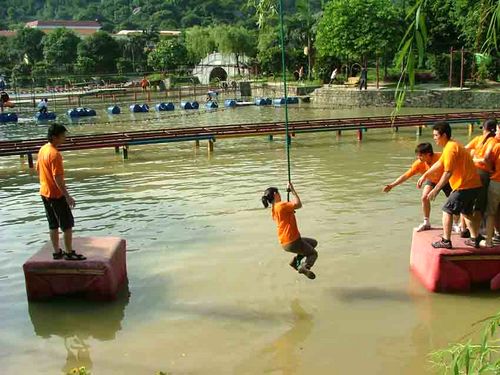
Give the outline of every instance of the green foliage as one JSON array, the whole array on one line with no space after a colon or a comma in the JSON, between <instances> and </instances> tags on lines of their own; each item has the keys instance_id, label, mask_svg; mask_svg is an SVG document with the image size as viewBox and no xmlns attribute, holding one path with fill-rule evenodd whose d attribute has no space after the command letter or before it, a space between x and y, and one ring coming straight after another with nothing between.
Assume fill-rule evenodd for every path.
<instances>
[{"instance_id":1,"label":"green foliage","mask_svg":"<svg viewBox=\"0 0 500 375\"><path fill-rule=\"evenodd\" d=\"M3 1L0 10L0 20L10 27L21 22L37 19L67 19L90 20L99 19L105 31L117 31L121 29L145 29L153 25L160 29L169 30L198 25L206 26L215 23L241 23L251 25L248 9L242 7L243 1L221 0L185 0L181 1L155 0L142 1L136 0L49 0L10 0Z\"/></svg>"},{"instance_id":2,"label":"green foliage","mask_svg":"<svg viewBox=\"0 0 500 375\"><path fill-rule=\"evenodd\" d=\"M500 373L500 359L498 354L500 349L499 340L497 330L500 324L500 312L486 321L481 336L480 342L476 344L470 339L465 343L458 343L453 345L446 349L435 352L431 356L432 362L439 368L446 373L451 373L455 375L468 374L496 374Z\"/></svg>"},{"instance_id":3,"label":"green foliage","mask_svg":"<svg viewBox=\"0 0 500 375\"><path fill-rule=\"evenodd\" d=\"M148 65L157 71L173 70L182 67L188 63L188 52L183 42L178 39L171 39L169 40L162 40L148 56Z\"/></svg>"},{"instance_id":4,"label":"green foliage","mask_svg":"<svg viewBox=\"0 0 500 375\"><path fill-rule=\"evenodd\" d=\"M88 57L82 56L78 56L77 60L74 67L75 73L83 75L90 74L94 73L96 69L96 61L93 59Z\"/></svg>"},{"instance_id":5,"label":"green foliage","mask_svg":"<svg viewBox=\"0 0 500 375\"><path fill-rule=\"evenodd\" d=\"M239 55L255 56L256 50L256 33L241 26L227 25L220 25L212 29L213 38L219 52L227 54L233 53Z\"/></svg>"},{"instance_id":6,"label":"green foliage","mask_svg":"<svg viewBox=\"0 0 500 375\"><path fill-rule=\"evenodd\" d=\"M397 40L400 34L398 24L398 11L390 0L332 0L326 4L323 16L318 25L316 48L321 56L334 56L350 60L359 60L380 54Z\"/></svg>"},{"instance_id":7,"label":"green foliage","mask_svg":"<svg viewBox=\"0 0 500 375\"><path fill-rule=\"evenodd\" d=\"M73 31L63 28L59 28L46 35L43 39L43 54L47 63L56 65L63 64L72 64L76 61L78 44L82 41Z\"/></svg>"},{"instance_id":8,"label":"green foliage","mask_svg":"<svg viewBox=\"0 0 500 375\"><path fill-rule=\"evenodd\" d=\"M88 61L92 60L94 63L96 73L103 73L114 72L116 69L116 65L115 61L121 54L119 46L115 39L111 37L107 32L100 31L83 40L78 46L78 58L77 65L82 66L89 66Z\"/></svg>"},{"instance_id":9,"label":"green foliage","mask_svg":"<svg viewBox=\"0 0 500 375\"><path fill-rule=\"evenodd\" d=\"M216 50L216 42L214 38L212 27L206 27L194 26L194 27L187 29L185 33L186 45L190 58L195 61L199 61L209 54Z\"/></svg>"},{"instance_id":10,"label":"green foliage","mask_svg":"<svg viewBox=\"0 0 500 375\"><path fill-rule=\"evenodd\" d=\"M42 60L43 56L43 47L42 40L45 35L41 30L30 28L25 27L17 30L16 36L12 39L12 46L19 62L27 57L29 65L41 60Z\"/></svg>"}]
</instances>

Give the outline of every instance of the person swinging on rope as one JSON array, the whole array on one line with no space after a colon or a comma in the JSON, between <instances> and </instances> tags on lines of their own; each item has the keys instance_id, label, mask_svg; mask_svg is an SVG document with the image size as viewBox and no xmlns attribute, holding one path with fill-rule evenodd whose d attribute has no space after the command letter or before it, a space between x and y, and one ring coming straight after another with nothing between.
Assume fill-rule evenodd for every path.
<instances>
[{"instance_id":1,"label":"person swinging on rope","mask_svg":"<svg viewBox=\"0 0 500 375\"><path fill-rule=\"evenodd\" d=\"M316 275L311 270L318 257L318 253L315 249L319 243L314 239L301 237L297 224L295 214L295 210L302 208L302 203L292 183L288 183L288 190L292 195L292 202L282 202L280 193L277 188L273 187L266 189L262 197L262 203L266 209L271 203L272 207L272 217L277 225L279 241L282 247L285 251L297 254L290 263L290 266L310 279L315 279Z\"/></svg>"}]
</instances>

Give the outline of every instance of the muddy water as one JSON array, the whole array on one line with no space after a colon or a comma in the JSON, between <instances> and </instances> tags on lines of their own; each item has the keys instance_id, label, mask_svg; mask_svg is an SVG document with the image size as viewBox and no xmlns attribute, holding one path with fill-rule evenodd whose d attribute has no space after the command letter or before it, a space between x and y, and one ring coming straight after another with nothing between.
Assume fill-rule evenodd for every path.
<instances>
[{"instance_id":1,"label":"muddy water","mask_svg":"<svg viewBox=\"0 0 500 375\"><path fill-rule=\"evenodd\" d=\"M191 144L133 147L125 163L112 149L64 153L68 183L79 205L75 211L77 235L119 235L128 240L129 291L109 305L66 300L49 303L27 303L21 264L46 241L46 223L37 191L37 179L17 157L0 159L0 366L4 374L56 374L76 366L85 366L95 374L152 374L160 369L175 374L421 374L431 371L427 354L461 338L477 320L498 311L498 297L487 293L468 296L428 294L408 272L411 229L420 221L419 194L412 181L386 194L380 192L382 185L391 181L411 163L416 139L413 129L392 134L387 130L369 131L360 145L351 131L338 139L332 134L301 135L292 140L293 177L305 207L297 213L302 234L318 239L320 256L315 269L318 276L313 282L293 272L287 264L290 256L279 249L269 211L258 205L261 191L270 185L285 186L286 170L283 139L259 138L217 141L214 155L208 157L204 145L196 152ZM67 125L74 134L167 126L209 125L218 123L281 120L282 109L253 107L195 115L147 115L146 119L125 114L108 122L106 114L93 121ZM291 110L291 119L386 114L387 110L332 111L304 105ZM44 134L47 126L25 121L18 125L1 125L1 138L37 137ZM438 224L441 195L433 207L432 222ZM465 129L455 132L459 140L467 141ZM426 128L420 140L431 140L430 130Z\"/></svg>"}]
</instances>

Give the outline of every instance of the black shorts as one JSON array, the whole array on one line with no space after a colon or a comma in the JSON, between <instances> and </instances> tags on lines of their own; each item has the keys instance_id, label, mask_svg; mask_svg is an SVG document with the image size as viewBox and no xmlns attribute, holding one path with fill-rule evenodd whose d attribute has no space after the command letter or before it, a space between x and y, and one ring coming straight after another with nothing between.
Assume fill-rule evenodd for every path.
<instances>
[{"instance_id":1,"label":"black shorts","mask_svg":"<svg viewBox=\"0 0 500 375\"><path fill-rule=\"evenodd\" d=\"M475 189L470 189L454 191L449 196L447 201L444 205L442 209L445 212L449 214L456 215L460 214L471 215L474 211L476 202L482 188L473 188Z\"/></svg>"},{"instance_id":2,"label":"black shorts","mask_svg":"<svg viewBox=\"0 0 500 375\"><path fill-rule=\"evenodd\" d=\"M449 197L452 191L452 189L449 183L448 183L440 190L446 195L444 196ZM433 187L431 188L435 188L437 184L429 180L427 180L424 182L424 186L427 185Z\"/></svg>"},{"instance_id":3,"label":"black shorts","mask_svg":"<svg viewBox=\"0 0 500 375\"><path fill-rule=\"evenodd\" d=\"M63 232L74 227L74 218L72 214L71 210L64 196L56 199L48 198L42 196L42 200L44 204L47 220L49 225L49 229L54 230L60 228Z\"/></svg>"}]
</instances>

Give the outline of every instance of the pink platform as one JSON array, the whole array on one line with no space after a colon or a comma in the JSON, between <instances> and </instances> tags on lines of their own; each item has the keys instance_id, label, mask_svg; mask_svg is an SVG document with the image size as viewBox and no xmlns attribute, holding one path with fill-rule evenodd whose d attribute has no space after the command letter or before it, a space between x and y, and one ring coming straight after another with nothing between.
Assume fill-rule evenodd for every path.
<instances>
[{"instance_id":1,"label":"pink platform","mask_svg":"<svg viewBox=\"0 0 500 375\"><path fill-rule=\"evenodd\" d=\"M500 247L488 249L475 249L464 245L464 240L457 234L452 235L453 250L435 249L431 246L432 242L439 240L442 233L442 229L434 229L429 231L419 232L414 231L413 234L410 263L411 270L428 290L435 292L463 292L470 291L472 284L488 284L492 290L500 290Z\"/></svg>"},{"instance_id":2,"label":"pink platform","mask_svg":"<svg viewBox=\"0 0 500 375\"><path fill-rule=\"evenodd\" d=\"M83 261L52 260L52 246L48 242L23 265L25 277L28 300L40 300L62 295L81 294L88 299L101 300L110 300L116 298L117 293L127 281L126 256L126 241L120 238L110 237L82 237L73 239L74 249L78 252L83 254L88 258Z\"/></svg>"}]
</instances>

